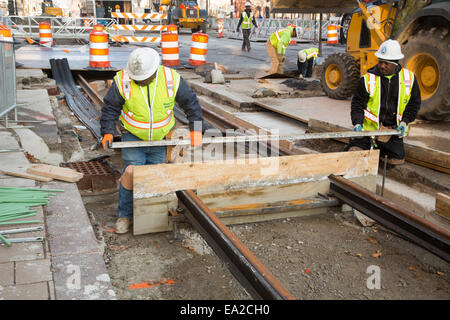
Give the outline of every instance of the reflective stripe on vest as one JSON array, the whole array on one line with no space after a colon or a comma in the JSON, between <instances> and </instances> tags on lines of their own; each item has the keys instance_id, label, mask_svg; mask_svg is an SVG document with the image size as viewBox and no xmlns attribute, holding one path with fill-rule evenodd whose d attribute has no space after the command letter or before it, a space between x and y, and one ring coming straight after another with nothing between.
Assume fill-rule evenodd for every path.
<instances>
[{"instance_id":1,"label":"reflective stripe on vest","mask_svg":"<svg viewBox=\"0 0 450 320\"><path fill-rule=\"evenodd\" d=\"M380 76L377 76L371 73L366 73L364 77L365 88L369 95L369 100L366 108L364 111L364 117L363 130L369 131L370 130L378 130L379 126L379 112L381 104L381 83ZM399 87L397 107L397 115L396 120L398 126L402 120L403 113L411 97L412 86L414 82L414 73L404 68L399 73Z\"/></svg>"},{"instance_id":2,"label":"reflective stripe on vest","mask_svg":"<svg viewBox=\"0 0 450 320\"><path fill-rule=\"evenodd\" d=\"M251 11L250 16L247 16L247 14L245 10L242 14L243 16L243 21L241 25L242 29L250 29L252 24L253 14Z\"/></svg>"},{"instance_id":3,"label":"reflective stripe on vest","mask_svg":"<svg viewBox=\"0 0 450 320\"><path fill-rule=\"evenodd\" d=\"M162 140L175 124L175 118L173 114L176 93L180 82L180 75L175 71L163 66L159 66L155 80L149 86L143 87L139 87L132 79L129 84L130 91L129 98L127 98L123 89L127 86L123 83L127 76L124 71L119 71L114 78L115 81L121 95L125 101L122 107L120 118L125 129L142 140ZM149 97L151 101L148 101Z\"/></svg>"},{"instance_id":4,"label":"reflective stripe on vest","mask_svg":"<svg viewBox=\"0 0 450 320\"><path fill-rule=\"evenodd\" d=\"M312 57L317 58L318 54L318 49L312 48L308 49L304 49L304 51L307 55L307 60L311 58Z\"/></svg>"}]
</instances>

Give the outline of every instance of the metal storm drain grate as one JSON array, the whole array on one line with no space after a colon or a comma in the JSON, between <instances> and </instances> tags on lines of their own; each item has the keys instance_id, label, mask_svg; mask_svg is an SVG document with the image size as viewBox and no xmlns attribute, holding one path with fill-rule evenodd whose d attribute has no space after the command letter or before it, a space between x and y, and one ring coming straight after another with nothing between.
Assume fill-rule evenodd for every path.
<instances>
[{"instance_id":1,"label":"metal storm drain grate","mask_svg":"<svg viewBox=\"0 0 450 320\"><path fill-rule=\"evenodd\" d=\"M74 162L64 163L60 165L63 167L67 167L76 170L76 171L84 174L84 176L81 180L76 183L80 191L86 191L90 194L95 194L108 192L115 191L118 185L116 175L110 167L106 163L99 161L82 161L78 162Z\"/></svg>"}]
</instances>

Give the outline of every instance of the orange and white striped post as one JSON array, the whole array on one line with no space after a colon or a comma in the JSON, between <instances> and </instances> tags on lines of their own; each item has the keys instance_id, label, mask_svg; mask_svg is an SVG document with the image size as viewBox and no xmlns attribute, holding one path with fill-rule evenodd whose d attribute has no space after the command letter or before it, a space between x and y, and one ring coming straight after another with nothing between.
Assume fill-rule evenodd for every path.
<instances>
[{"instance_id":1,"label":"orange and white striped post","mask_svg":"<svg viewBox=\"0 0 450 320\"><path fill-rule=\"evenodd\" d=\"M218 19L218 38L222 38L223 36L224 24L224 20L225 19L222 18Z\"/></svg>"},{"instance_id":2,"label":"orange and white striped post","mask_svg":"<svg viewBox=\"0 0 450 320\"><path fill-rule=\"evenodd\" d=\"M329 25L327 28L327 43L330 44L338 44L338 27L335 25Z\"/></svg>"},{"instance_id":3,"label":"orange and white striped post","mask_svg":"<svg viewBox=\"0 0 450 320\"><path fill-rule=\"evenodd\" d=\"M14 42L11 30L6 26L4 25L0 25L0 39L1 41Z\"/></svg>"},{"instance_id":4,"label":"orange and white striped post","mask_svg":"<svg viewBox=\"0 0 450 320\"><path fill-rule=\"evenodd\" d=\"M173 32L165 32L161 34L161 42L162 64L165 66L175 66L179 65L179 57L178 34Z\"/></svg>"},{"instance_id":5,"label":"orange and white striped post","mask_svg":"<svg viewBox=\"0 0 450 320\"><path fill-rule=\"evenodd\" d=\"M198 65L205 64L206 62L207 49L208 39L208 35L200 32L201 33L196 33L192 34L192 42L190 52L190 56L189 63L192 65Z\"/></svg>"},{"instance_id":6,"label":"orange and white striped post","mask_svg":"<svg viewBox=\"0 0 450 320\"><path fill-rule=\"evenodd\" d=\"M96 24L90 34L89 38L90 42L90 56L89 67L98 68L109 68L110 66L109 55L108 36L106 32L104 32L104 26L100 24Z\"/></svg>"},{"instance_id":7,"label":"orange and white striped post","mask_svg":"<svg viewBox=\"0 0 450 320\"><path fill-rule=\"evenodd\" d=\"M39 44L44 45L51 46L53 43L52 33L51 28L51 24L48 22L40 22L39 25L39 31L40 39Z\"/></svg>"}]
</instances>

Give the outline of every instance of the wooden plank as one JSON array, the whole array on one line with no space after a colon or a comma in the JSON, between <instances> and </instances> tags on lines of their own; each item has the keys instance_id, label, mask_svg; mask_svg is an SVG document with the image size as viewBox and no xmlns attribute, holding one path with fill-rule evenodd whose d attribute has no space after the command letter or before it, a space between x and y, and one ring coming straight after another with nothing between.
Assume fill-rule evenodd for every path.
<instances>
[{"instance_id":1,"label":"wooden plank","mask_svg":"<svg viewBox=\"0 0 450 320\"><path fill-rule=\"evenodd\" d=\"M299 155L285 157L216 161L201 163L186 163L164 164L145 166L136 166L133 171L134 199L134 234L167 231L171 229L168 212L175 209L178 203L175 194L177 190L195 189L207 206L212 207L225 207L233 203L234 205L293 200L301 197L316 196L318 192L327 193L329 189L328 175L334 173L355 181L361 179L362 185L371 190L375 190L378 165L379 150L354 152ZM257 215L242 217L228 217L223 219L227 223L240 223L254 221L261 221L282 217L276 214L272 214L262 218ZM308 209L312 213L325 212L326 208ZM298 210L285 215L294 216L299 215Z\"/></svg>"},{"instance_id":2,"label":"wooden plank","mask_svg":"<svg viewBox=\"0 0 450 320\"><path fill-rule=\"evenodd\" d=\"M219 160L203 163L183 163L136 166L134 172L134 198L138 200L142 198L163 195L180 190L197 189L207 186L218 186L245 185L249 187L253 186L277 184L282 185L305 181L324 179L330 174L343 175L348 178L364 175L377 174L379 150L369 150L367 151L326 153L265 158L230 160Z\"/></svg>"},{"instance_id":3,"label":"wooden plank","mask_svg":"<svg viewBox=\"0 0 450 320\"><path fill-rule=\"evenodd\" d=\"M49 182L53 180L53 178L45 177L27 173L25 172L13 171L9 171L1 170L2 174L18 177L35 180L45 182Z\"/></svg>"},{"instance_id":4,"label":"wooden plank","mask_svg":"<svg viewBox=\"0 0 450 320\"><path fill-rule=\"evenodd\" d=\"M450 196L446 194L442 193L437 193L436 196L435 213L448 220L450 220Z\"/></svg>"},{"instance_id":5,"label":"wooden plank","mask_svg":"<svg viewBox=\"0 0 450 320\"><path fill-rule=\"evenodd\" d=\"M27 173L55 179L64 181L69 182L76 182L83 178L83 174L76 171L72 169L59 167L50 165L42 164L36 164L31 166L31 167L27 169Z\"/></svg>"}]
</instances>

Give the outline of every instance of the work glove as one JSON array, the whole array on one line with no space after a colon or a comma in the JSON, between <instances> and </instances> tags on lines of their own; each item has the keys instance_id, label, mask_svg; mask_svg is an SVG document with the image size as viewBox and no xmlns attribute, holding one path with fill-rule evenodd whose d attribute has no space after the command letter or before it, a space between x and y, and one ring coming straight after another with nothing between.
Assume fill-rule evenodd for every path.
<instances>
[{"instance_id":1,"label":"work glove","mask_svg":"<svg viewBox=\"0 0 450 320\"><path fill-rule=\"evenodd\" d=\"M354 126L353 131L357 132L361 132L362 131L362 127L361 124L358 124Z\"/></svg>"},{"instance_id":2,"label":"work glove","mask_svg":"<svg viewBox=\"0 0 450 320\"><path fill-rule=\"evenodd\" d=\"M190 131L190 135L191 147L203 146L202 145L202 132L200 131Z\"/></svg>"},{"instance_id":3,"label":"work glove","mask_svg":"<svg viewBox=\"0 0 450 320\"><path fill-rule=\"evenodd\" d=\"M111 147L111 144L113 140L113 135L111 134L105 134L104 136L103 134L102 143L101 141L104 150L106 151L106 149Z\"/></svg>"},{"instance_id":4,"label":"work glove","mask_svg":"<svg viewBox=\"0 0 450 320\"><path fill-rule=\"evenodd\" d=\"M399 136L399 138L402 138L406 136L406 130L407 124L403 121L402 121L397 128L398 131L402 131L401 132Z\"/></svg>"}]
</instances>

